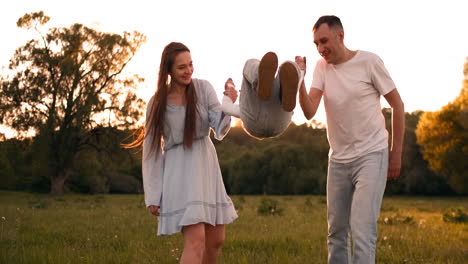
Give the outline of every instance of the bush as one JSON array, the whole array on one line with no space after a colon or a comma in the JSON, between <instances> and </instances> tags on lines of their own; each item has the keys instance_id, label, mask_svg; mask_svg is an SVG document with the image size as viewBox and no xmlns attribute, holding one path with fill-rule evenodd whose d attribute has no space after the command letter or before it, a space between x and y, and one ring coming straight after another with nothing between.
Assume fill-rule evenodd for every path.
<instances>
[{"instance_id":1,"label":"bush","mask_svg":"<svg viewBox=\"0 0 468 264\"><path fill-rule=\"evenodd\" d=\"M113 172L110 172L106 174L107 178L109 181L109 192L112 193L143 193L143 190L142 183L135 178L130 175L124 173L111 171Z\"/></svg>"},{"instance_id":2,"label":"bush","mask_svg":"<svg viewBox=\"0 0 468 264\"><path fill-rule=\"evenodd\" d=\"M51 203L48 199L39 198L35 198L33 199L28 201L28 207L32 209L46 209L50 207Z\"/></svg>"},{"instance_id":3,"label":"bush","mask_svg":"<svg viewBox=\"0 0 468 264\"><path fill-rule=\"evenodd\" d=\"M458 207L456 208L450 208L443 213L443 220L444 222L453 223L464 223L468 222L468 216L465 209L462 207Z\"/></svg>"},{"instance_id":4,"label":"bush","mask_svg":"<svg viewBox=\"0 0 468 264\"><path fill-rule=\"evenodd\" d=\"M261 201L260 204L260 205L257 209L257 213L260 215L282 215L283 213L283 209L278 206L278 201L273 199L264 197Z\"/></svg>"},{"instance_id":5,"label":"bush","mask_svg":"<svg viewBox=\"0 0 468 264\"><path fill-rule=\"evenodd\" d=\"M404 216L397 214L396 215L385 217L382 222L385 224L389 225L402 224L414 224L414 217L412 216Z\"/></svg>"}]
</instances>

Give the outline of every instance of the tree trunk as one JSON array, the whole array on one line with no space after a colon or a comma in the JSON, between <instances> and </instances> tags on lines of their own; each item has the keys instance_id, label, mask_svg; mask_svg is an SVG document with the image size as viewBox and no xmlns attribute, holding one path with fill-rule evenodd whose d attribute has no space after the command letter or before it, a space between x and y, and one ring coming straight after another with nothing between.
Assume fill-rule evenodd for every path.
<instances>
[{"instance_id":1,"label":"tree trunk","mask_svg":"<svg viewBox=\"0 0 468 264\"><path fill-rule=\"evenodd\" d=\"M58 176L60 177L52 177L51 180L51 191L50 193L54 195L63 195L64 193L64 185L66 177L62 176Z\"/></svg>"}]
</instances>

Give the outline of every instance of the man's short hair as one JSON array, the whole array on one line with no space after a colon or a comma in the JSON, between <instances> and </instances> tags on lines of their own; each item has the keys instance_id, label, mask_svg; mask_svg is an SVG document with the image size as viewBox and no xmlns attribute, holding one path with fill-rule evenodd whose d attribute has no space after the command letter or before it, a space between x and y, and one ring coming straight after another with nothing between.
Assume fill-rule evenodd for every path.
<instances>
[{"instance_id":1,"label":"man's short hair","mask_svg":"<svg viewBox=\"0 0 468 264\"><path fill-rule=\"evenodd\" d=\"M329 28L333 28L343 30L343 27L341 21L337 16L331 15L326 15L328 16L323 16L318 19L313 28L313 32L314 32L323 24L327 24Z\"/></svg>"}]
</instances>

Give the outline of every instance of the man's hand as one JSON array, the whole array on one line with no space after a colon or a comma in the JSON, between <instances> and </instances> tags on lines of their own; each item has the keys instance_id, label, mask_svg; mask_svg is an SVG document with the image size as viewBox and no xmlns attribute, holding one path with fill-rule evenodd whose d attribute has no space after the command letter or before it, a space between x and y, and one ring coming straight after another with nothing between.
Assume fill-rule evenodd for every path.
<instances>
[{"instance_id":1,"label":"man's hand","mask_svg":"<svg viewBox=\"0 0 468 264\"><path fill-rule=\"evenodd\" d=\"M304 76L306 72L306 57L296 56L295 59L296 64L298 65L300 69L304 72Z\"/></svg>"},{"instance_id":2,"label":"man's hand","mask_svg":"<svg viewBox=\"0 0 468 264\"><path fill-rule=\"evenodd\" d=\"M389 159L388 174L387 179L390 180L394 180L398 178L400 174L401 166L401 151L391 151L390 154Z\"/></svg>"}]
</instances>

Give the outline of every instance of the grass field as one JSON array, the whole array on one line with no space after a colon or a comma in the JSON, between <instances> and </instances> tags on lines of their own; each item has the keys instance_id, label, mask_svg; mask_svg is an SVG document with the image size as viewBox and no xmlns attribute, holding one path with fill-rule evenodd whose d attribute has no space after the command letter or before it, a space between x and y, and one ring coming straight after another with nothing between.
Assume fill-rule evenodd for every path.
<instances>
[{"instance_id":1,"label":"grass field","mask_svg":"<svg viewBox=\"0 0 468 264\"><path fill-rule=\"evenodd\" d=\"M52 263L177 263L181 253L182 240L180 234L162 237L156 237L157 219L145 210L142 195L67 195L60 197L46 195L0 191L0 264L29 263L33 264ZM265 196L232 196L238 210L239 218L232 224L227 226L227 236L220 263L326 263L326 211L325 196L268 196L278 204L275 212L281 212L280 215L259 215L257 210ZM443 212L448 208L462 207L465 211L468 207L468 198L385 197L379 222L379 235L377 249L377 263L468 263L468 225L464 223L448 223L443 221Z\"/></svg>"}]
</instances>

